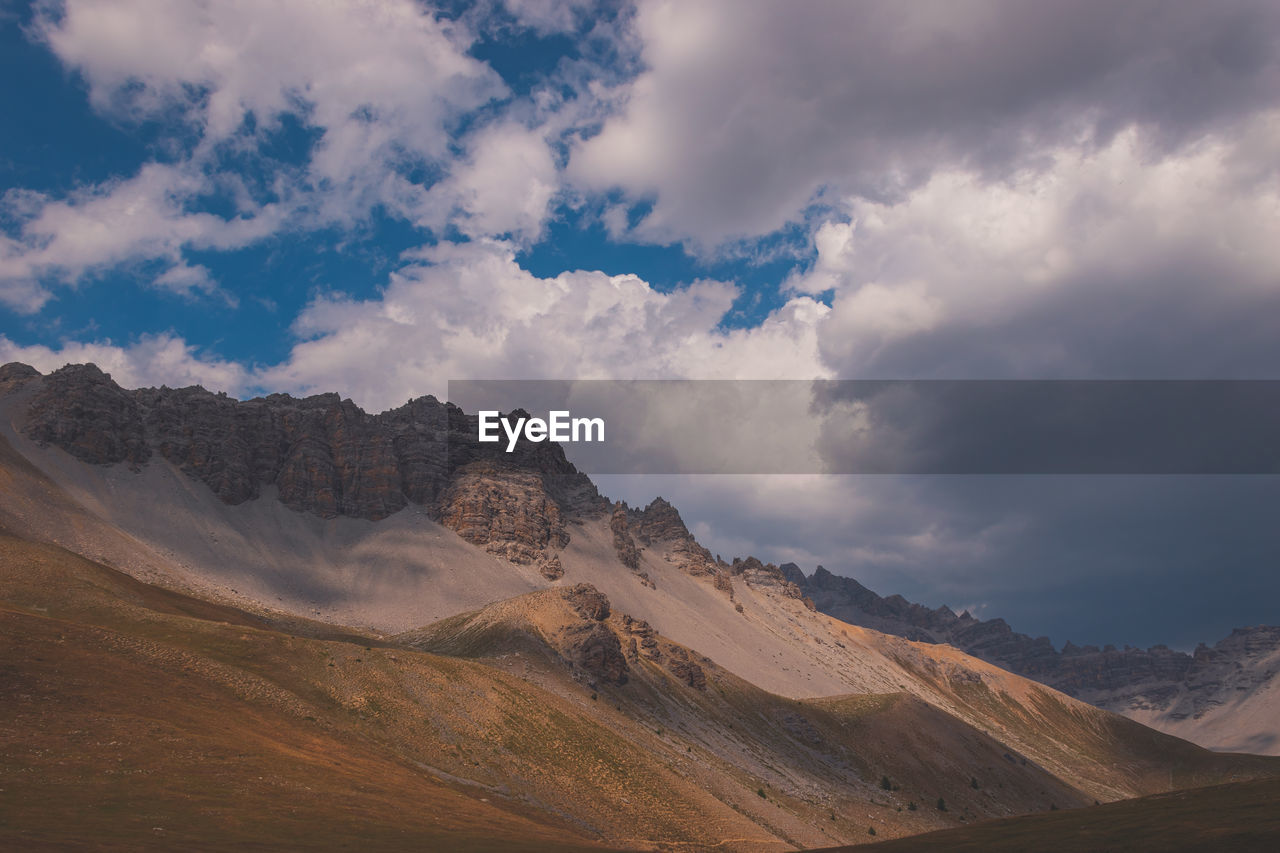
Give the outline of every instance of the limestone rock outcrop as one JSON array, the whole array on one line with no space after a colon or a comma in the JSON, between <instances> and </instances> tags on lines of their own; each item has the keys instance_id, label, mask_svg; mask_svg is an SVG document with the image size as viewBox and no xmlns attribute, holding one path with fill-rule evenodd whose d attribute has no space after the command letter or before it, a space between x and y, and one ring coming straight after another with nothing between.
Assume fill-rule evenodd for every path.
<instances>
[{"instance_id":1,"label":"limestone rock outcrop","mask_svg":"<svg viewBox=\"0 0 1280 853\"><path fill-rule=\"evenodd\" d=\"M564 640L568 659L572 666L588 676L589 683L600 681L617 685L627 684L629 668L617 635L605 625L600 623L591 623L566 629Z\"/></svg>"},{"instance_id":2,"label":"limestone rock outcrop","mask_svg":"<svg viewBox=\"0 0 1280 853\"><path fill-rule=\"evenodd\" d=\"M729 568L729 572L732 576L739 577L750 586L774 590L788 598L801 599L805 598L802 588L794 582L788 579L786 574L780 567L770 563L763 563L755 557L735 558Z\"/></svg>"},{"instance_id":3,"label":"limestone rock outcrop","mask_svg":"<svg viewBox=\"0 0 1280 853\"><path fill-rule=\"evenodd\" d=\"M613 536L613 545L620 562L632 571L644 586L653 589L657 587L647 572L640 569L640 552L631 533L628 509L625 502L617 502L614 507L610 522L610 526Z\"/></svg>"},{"instance_id":4,"label":"limestone rock outcrop","mask_svg":"<svg viewBox=\"0 0 1280 853\"><path fill-rule=\"evenodd\" d=\"M555 643L575 673L590 684L601 682L618 685L627 684L629 667L619 636L607 623L611 610L608 598L591 584L580 584L561 590L560 594L578 616L580 620L562 628L555 639Z\"/></svg>"},{"instance_id":5,"label":"limestone rock outcrop","mask_svg":"<svg viewBox=\"0 0 1280 853\"><path fill-rule=\"evenodd\" d=\"M626 638L626 658L632 662L637 662L643 657L658 663L679 681L694 689L705 690L707 681L704 665L711 665L708 658L697 658L682 646L661 640L658 634L647 621L635 619L628 615L623 615L622 622Z\"/></svg>"},{"instance_id":6,"label":"limestone rock outcrop","mask_svg":"<svg viewBox=\"0 0 1280 853\"><path fill-rule=\"evenodd\" d=\"M663 656L658 646L657 633L646 620L637 620L628 615L623 615L623 626L629 637L628 644L628 657L632 660L637 660L641 654L652 659L659 659Z\"/></svg>"},{"instance_id":7,"label":"limestone rock outcrop","mask_svg":"<svg viewBox=\"0 0 1280 853\"><path fill-rule=\"evenodd\" d=\"M641 545L661 551L666 559L673 563L684 572L696 577L717 575L720 571L720 567L709 551L697 542L683 521L675 507L661 497L656 497L644 510L633 510L629 512L628 519L636 538Z\"/></svg>"},{"instance_id":8,"label":"limestone rock outcrop","mask_svg":"<svg viewBox=\"0 0 1280 853\"><path fill-rule=\"evenodd\" d=\"M582 618L593 621L605 621L610 615L611 611L609 599L593 585L582 583L561 590L561 595Z\"/></svg>"},{"instance_id":9,"label":"limestone rock outcrop","mask_svg":"<svg viewBox=\"0 0 1280 853\"><path fill-rule=\"evenodd\" d=\"M538 565L539 573L547 580L554 581L560 579L565 574L559 556L553 553L542 558Z\"/></svg>"},{"instance_id":10,"label":"limestone rock outcrop","mask_svg":"<svg viewBox=\"0 0 1280 853\"><path fill-rule=\"evenodd\" d=\"M610 522L610 526L613 536L613 545L619 559L622 564L633 571L639 570L639 551L631 534L625 504L620 502L615 504Z\"/></svg>"},{"instance_id":11,"label":"limestone rock outcrop","mask_svg":"<svg viewBox=\"0 0 1280 853\"><path fill-rule=\"evenodd\" d=\"M478 461L465 466L456 473L439 501L439 517L442 524L458 533L465 540L518 564L549 562L548 551L562 548L569 542L560 506L548 494L542 479L536 472L525 470L510 470L487 461Z\"/></svg>"},{"instance_id":12,"label":"limestone rock outcrop","mask_svg":"<svg viewBox=\"0 0 1280 853\"><path fill-rule=\"evenodd\" d=\"M0 366L0 397L20 389L29 381L40 378L41 374L29 365L14 362Z\"/></svg>"},{"instance_id":13,"label":"limestone rock outcrop","mask_svg":"<svg viewBox=\"0 0 1280 853\"><path fill-rule=\"evenodd\" d=\"M142 411L135 398L111 381L110 377L92 364L78 368L64 368L47 377L28 409L25 429L28 435L39 441L56 445L82 461L103 464L126 462L136 466L148 461L153 451L146 440Z\"/></svg>"},{"instance_id":14,"label":"limestone rock outcrop","mask_svg":"<svg viewBox=\"0 0 1280 853\"><path fill-rule=\"evenodd\" d=\"M668 653L666 657L666 667L671 674L688 686L698 690L706 690L706 676L702 667L692 660L687 650L682 647L672 645L668 649Z\"/></svg>"}]
</instances>

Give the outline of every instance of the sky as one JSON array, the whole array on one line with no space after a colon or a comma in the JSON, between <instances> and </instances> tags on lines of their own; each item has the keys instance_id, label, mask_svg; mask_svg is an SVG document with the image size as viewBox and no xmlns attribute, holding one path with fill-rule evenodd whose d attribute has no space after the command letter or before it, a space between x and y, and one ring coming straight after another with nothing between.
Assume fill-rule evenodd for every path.
<instances>
[{"instance_id":1,"label":"sky","mask_svg":"<svg viewBox=\"0 0 1280 853\"><path fill-rule=\"evenodd\" d=\"M413 0L79 0L0 3L0 363L19 359L43 370L93 360L125 387L199 384L240 396L337 391L376 412L428 393L444 398L449 379L592 378L1280 379L1280 5L1264 0L1142 2L979 0L812 3L500 0L434 5ZM1280 546L1266 524L1278 487L1269 477L775 477L605 478L603 491L639 504L662 492L713 550L826 567L889 593L1008 619L1017 629L1063 641L1190 647L1245 624L1280 623Z\"/></svg>"}]
</instances>

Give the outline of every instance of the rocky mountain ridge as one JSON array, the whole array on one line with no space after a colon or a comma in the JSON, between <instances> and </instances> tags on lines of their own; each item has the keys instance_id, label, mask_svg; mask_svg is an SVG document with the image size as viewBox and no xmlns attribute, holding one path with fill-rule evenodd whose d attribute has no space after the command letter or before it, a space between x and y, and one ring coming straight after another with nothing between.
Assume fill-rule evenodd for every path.
<instances>
[{"instance_id":1,"label":"rocky mountain ridge","mask_svg":"<svg viewBox=\"0 0 1280 853\"><path fill-rule=\"evenodd\" d=\"M333 392L300 399L281 393L242 401L200 387L124 390L95 365L69 365L44 376L24 364L0 366L0 393L29 393L23 433L42 444L56 446L82 461L98 465L127 464L135 468L158 456L204 484L224 503L234 505L261 497L266 486L274 486L279 500L289 508L327 518L343 516L377 521L413 504L426 507L431 516L469 541L516 563L541 565L547 575L555 572L555 552L567 542L566 522L573 516L588 517L605 512L609 504L553 443L521 442L512 453L477 441L476 418L430 396L413 399L398 408L372 415Z\"/></svg>"},{"instance_id":2,"label":"rocky mountain ridge","mask_svg":"<svg viewBox=\"0 0 1280 853\"><path fill-rule=\"evenodd\" d=\"M379 521L411 505L423 506L431 517L473 545L517 564L536 566L544 578L555 581L564 573L557 553L568 544L573 521L610 515L618 559L648 587L654 583L639 566L640 549L654 549L687 574L708 579L733 599L733 577L758 586L777 587L790 598L804 597L776 566L751 558L725 563L697 543L673 505L659 497L642 509L609 503L553 442L518 441L514 451L477 441L476 417L430 396L413 399L395 409L372 415L334 392L301 398L279 393L243 401L199 387L123 389L95 365L68 365L45 376L27 365L12 363L0 367L0 394L26 393L23 434L41 444L55 446L93 465L126 464L135 469L159 457L205 485L225 504L235 505L259 498L270 485L285 507L325 518L348 517Z\"/></svg>"},{"instance_id":3,"label":"rocky mountain ridge","mask_svg":"<svg viewBox=\"0 0 1280 853\"><path fill-rule=\"evenodd\" d=\"M949 644L971 655L1030 678L1095 705L1121 713L1156 712L1176 721L1197 718L1227 703L1236 694L1255 691L1273 682L1278 670L1270 660L1280 652L1280 626L1239 627L1212 647L1202 644L1189 655L1160 644L1147 649L1067 644L1059 651L1046 636L1034 637L1014 631L1003 619L978 620L967 612L957 614L945 605L932 610L897 595L882 597L852 578L835 575L821 565L807 578L795 563L787 563L780 568L814 602L817 609L844 621L922 642Z\"/></svg>"}]
</instances>

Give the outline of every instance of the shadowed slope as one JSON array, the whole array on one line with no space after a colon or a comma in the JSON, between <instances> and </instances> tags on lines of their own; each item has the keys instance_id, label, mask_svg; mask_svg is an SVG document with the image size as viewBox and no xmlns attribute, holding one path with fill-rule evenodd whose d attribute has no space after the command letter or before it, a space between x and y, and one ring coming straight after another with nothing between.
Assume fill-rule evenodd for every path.
<instances>
[{"instance_id":1,"label":"shadowed slope","mask_svg":"<svg viewBox=\"0 0 1280 853\"><path fill-rule=\"evenodd\" d=\"M1035 680L1101 708L1117 712L1153 728L1216 750L1280 755L1280 625L1239 628L1211 647L1202 644L1192 655L1159 644L1148 649L1082 646L1069 643L1059 652L1047 637L1032 637L1015 631L1002 619L978 620L967 612L958 615L946 606L930 609L897 596L881 597L852 578L835 575L820 566L807 578L796 564L783 564L788 577L815 602L816 608L838 619L878 631L928 642L946 643L993 664Z\"/></svg>"},{"instance_id":2,"label":"shadowed slope","mask_svg":"<svg viewBox=\"0 0 1280 853\"><path fill-rule=\"evenodd\" d=\"M867 846L836 848L826 853L857 850L878 853L1017 853L1032 850L1042 853L1080 853L1084 851L1125 851L1129 853L1200 853L1204 851L1230 851L1234 853L1270 853L1280 848L1280 780L1265 780L1186 790L1076 810L1017 817Z\"/></svg>"}]
</instances>

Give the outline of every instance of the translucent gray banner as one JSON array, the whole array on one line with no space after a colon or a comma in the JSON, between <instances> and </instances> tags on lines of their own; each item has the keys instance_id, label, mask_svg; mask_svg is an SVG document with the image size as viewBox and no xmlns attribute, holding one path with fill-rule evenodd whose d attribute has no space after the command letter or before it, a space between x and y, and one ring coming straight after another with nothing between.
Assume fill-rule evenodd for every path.
<instances>
[{"instance_id":1,"label":"translucent gray banner","mask_svg":"<svg viewBox=\"0 0 1280 853\"><path fill-rule=\"evenodd\" d=\"M474 422L472 439L499 454L556 439L579 470L596 474L1280 474L1280 380L821 380L817 381L665 380L462 380L449 382L448 395Z\"/></svg>"}]
</instances>

